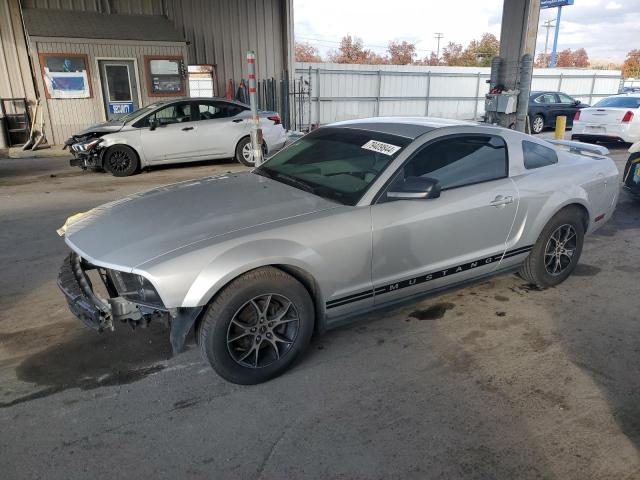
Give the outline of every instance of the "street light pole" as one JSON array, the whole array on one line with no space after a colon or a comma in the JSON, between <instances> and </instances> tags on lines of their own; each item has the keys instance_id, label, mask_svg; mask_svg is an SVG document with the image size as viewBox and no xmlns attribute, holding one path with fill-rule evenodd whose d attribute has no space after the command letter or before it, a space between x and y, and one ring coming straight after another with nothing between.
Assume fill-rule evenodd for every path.
<instances>
[{"instance_id":1,"label":"street light pole","mask_svg":"<svg viewBox=\"0 0 640 480\"><path fill-rule=\"evenodd\" d=\"M561 16L562 6L558 6L557 11L556 26L554 34L554 40L552 52L551 57L550 67L552 68L556 67L557 46L558 38L560 23Z\"/></svg>"}]
</instances>

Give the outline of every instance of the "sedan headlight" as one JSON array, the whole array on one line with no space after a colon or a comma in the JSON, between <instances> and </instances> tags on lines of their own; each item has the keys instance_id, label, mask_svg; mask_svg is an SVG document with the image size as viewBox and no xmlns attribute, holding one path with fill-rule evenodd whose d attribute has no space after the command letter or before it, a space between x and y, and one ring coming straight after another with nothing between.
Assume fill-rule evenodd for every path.
<instances>
[{"instance_id":1,"label":"sedan headlight","mask_svg":"<svg viewBox=\"0 0 640 480\"><path fill-rule=\"evenodd\" d=\"M95 149L103 140L102 138L96 138L85 142L76 144L72 146L72 150L79 152L89 152Z\"/></svg>"},{"instance_id":2,"label":"sedan headlight","mask_svg":"<svg viewBox=\"0 0 640 480\"><path fill-rule=\"evenodd\" d=\"M113 270L109 270L108 274L116 289L119 295L129 301L143 305L158 308L164 308L163 302L153 285L145 278L139 275L130 273Z\"/></svg>"}]
</instances>

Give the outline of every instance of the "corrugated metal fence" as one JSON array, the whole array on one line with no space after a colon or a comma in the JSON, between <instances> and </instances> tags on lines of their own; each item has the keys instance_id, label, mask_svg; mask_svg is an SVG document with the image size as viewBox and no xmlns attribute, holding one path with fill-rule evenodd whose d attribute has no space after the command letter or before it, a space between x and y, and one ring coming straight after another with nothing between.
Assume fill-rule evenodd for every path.
<instances>
[{"instance_id":1,"label":"corrugated metal fence","mask_svg":"<svg viewBox=\"0 0 640 480\"><path fill-rule=\"evenodd\" d=\"M299 110L298 117L303 129L311 125L322 124L349 119L376 116L429 116L460 119L477 119L484 115L484 97L488 90L489 68L409 66L382 65L378 66L319 63L296 63L295 75L291 80L309 86L308 103L299 105L299 101L292 101L292 109ZM532 90L562 91L591 105L600 98L619 92L621 73L616 71L564 69L534 69Z\"/></svg>"}]
</instances>

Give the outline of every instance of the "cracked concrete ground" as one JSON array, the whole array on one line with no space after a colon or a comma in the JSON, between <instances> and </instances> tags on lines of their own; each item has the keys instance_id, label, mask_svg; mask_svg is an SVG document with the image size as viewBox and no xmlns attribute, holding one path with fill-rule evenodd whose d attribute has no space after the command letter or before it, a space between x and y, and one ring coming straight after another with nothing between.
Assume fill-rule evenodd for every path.
<instances>
[{"instance_id":1,"label":"cracked concrete ground","mask_svg":"<svg viewBox=\"0 0 640 480\"><path fill-rule=\"evenodd\" d=\"M640 329L637 322L640 303L640 204L623 194L616 213L607 226L586 241L580 265L573 276L558 287L544 291L529 288L515 275L505 276L410 305L376 314L313 340L310 350L290 372L266 384L248 387L227 384L212 372L193 344L185 354L171 359L167 333L160 325L132 332L126 326L98 336L72 317L55 285L57 271L67 249L54 232L68 215L152 186L240 168L232 163L201 163L194 166L163 168L125 179L71 169L63 158L0 160L0 477L4 479L199 478L269 478L616 479L640 479ZM621 168L627 153L618 148L612 153Z\"/></svg>"}]
</instances>

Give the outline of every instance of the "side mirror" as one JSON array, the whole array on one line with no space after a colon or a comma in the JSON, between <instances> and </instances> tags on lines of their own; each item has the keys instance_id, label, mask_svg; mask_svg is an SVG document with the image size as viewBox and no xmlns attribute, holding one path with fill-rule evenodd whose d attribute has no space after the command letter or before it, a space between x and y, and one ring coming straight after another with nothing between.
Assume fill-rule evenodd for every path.
<instances>
[{"instance_id":1,"label":"side mirror","mask_svg":"<svg viewBox=\"0 0 640 480\"><path fill-rule=\"evenodd\" d=\"M574 100L574 105L577 106L581 104L581 101L577 99Z\"/></svg>"},{"instance_id":2,"label":"side mirror","mask_svg":"<svg viewBox=\"0 0 640 480\"><path fill-rule=\"evenodd\" d=\"M156 119L151 119L149 123L149 130L152 131L156 129L159 125L159 121Z\"/></svg>"},{"instance_id":3,"label":"side mirror","mask_svg":"<svg viewBox=\"0 0 640 480\"><path fill-rule=\"evenodd\" d=\"M387 198L399 200L399 199L406 200L426 199L439 198L441 191L441 187L437 179L426 177L407 177L398 188L398 186L387 192Z\"/></svg>"}]
</instances>

